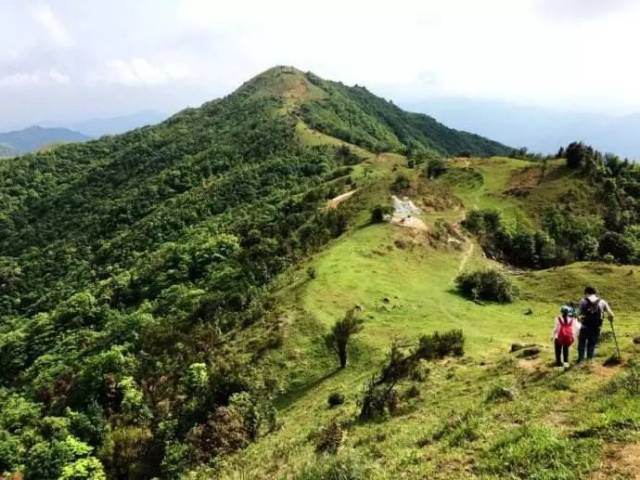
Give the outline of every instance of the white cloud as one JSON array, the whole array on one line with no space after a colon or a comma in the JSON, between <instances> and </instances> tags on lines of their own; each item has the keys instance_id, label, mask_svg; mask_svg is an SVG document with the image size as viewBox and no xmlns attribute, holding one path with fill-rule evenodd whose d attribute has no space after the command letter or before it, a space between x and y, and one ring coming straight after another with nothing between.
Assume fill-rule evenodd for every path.
<instances>
[{"instance_id":1,"label":"white cloud","mask_svg":"<svg viewBox=\"0 0 640 480\"><path fill-rule=\"evenodd\" d=\"M84 1L75 0L0 0L0 45L0 85L13 87L0 92L0 104L7 117L30 114L38 118L45 102L52 112L83 111L105 104L88 115L105 116L132 108L176 109L186 105L196 105L229 92L255 74L274 65L285 64L312 71L325 78L364 85L376 93L399 102L437 96L461 96L603 112L640 112L640 64L634 61L640 38L640 0L365 0L326 0L318 4L305 0L135 0ZM74 83L67 95L47 95L47 88ZM154 86L138 90L132 99L131 87Z\"/></svg>"},{"instance_id":2,"label":"white cloud","mask_svg":"<svg viewBox=\"0 0 640 480\"><path fill-rule=\"evenodd\" d=\"M48 72L48 78L54 83L60 84L61 85L65 85L69 84L71 80L69 76L56 70L52 70Z\"/></svg>"},{"instance_id":3,"label":"white cloud","mask_svg":"<svg viewBox=\"0 0 640 480\"><path fill-rule=\"evenodd\" d=\"M5 87L17 87L37 85L40 81L40 75L33 73L15 73L0 77L0 86Z\"/></svg>"},{"instance_id":4,"label":"white cloud","mask_svg":"<svg viewBox=\"0 0 640 480\"><path fill-rule=\"evenodd\" d=\"M37 24L46 31L50 38L57 46L65 48L74 46L75 42L65 26L54 12L49 5L42 3L34 5L31 9L31 15Z\"/></svg>"},{"instance_id":5,"label":"white cloud","mask_svg":"<svg viewBox=\"0 0 640 480\"><path fill-rule=\"evenodd\" d=\"M51 70L47 72L21 72L5 75L0 77L0 86L7 87L22 87L35 86L58 85L65 85L69 84L71 80L69 76L56 70Z\"/></svg>"},{"instance_id":6,"label":"white cloud","mask_svg":"<svg viewBox=\"0 0 640 480\"><path fill-rule=\"evenodd\" d=\"M144 58L132 58L130 59L115 59L108 62L106 74L103 80L107 83L121 84L127 86L152 86L165 84L172 81L183 80L191 76L190 70L186 65L176 62L170 62L154 63Z\"/></svg>"}]
</instances>

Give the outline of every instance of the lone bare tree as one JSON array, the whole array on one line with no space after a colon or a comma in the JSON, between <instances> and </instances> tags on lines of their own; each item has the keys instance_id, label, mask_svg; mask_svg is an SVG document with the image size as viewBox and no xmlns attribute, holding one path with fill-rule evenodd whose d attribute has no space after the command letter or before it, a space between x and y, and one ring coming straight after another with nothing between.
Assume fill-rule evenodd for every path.
<instances>
[{"instance_id":1,"label":"lone bare tree","mask_svg":"<svg viewBox=\"0 0 640 480\"><path fill-rule=\"evenodd\" d=\"M351 336L358 333L362 330L364 321L357 316L360 311L360 307L354 307L346 312L345 317L341 320L336 321L329 333L324 336L325 342L328 348L337 354L341 370L345 368L347 363L347 348L349 340Z\"/></svg>"}]
</instances>

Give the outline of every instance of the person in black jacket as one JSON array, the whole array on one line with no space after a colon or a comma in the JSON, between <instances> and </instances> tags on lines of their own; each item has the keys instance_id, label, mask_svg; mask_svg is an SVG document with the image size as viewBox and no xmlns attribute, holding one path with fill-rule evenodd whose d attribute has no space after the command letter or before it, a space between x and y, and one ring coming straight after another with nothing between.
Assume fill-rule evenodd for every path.
<instances>
[{"instance_id":1,"label":"person in black jacket","mask_svg":"<svg viewBox=\"0 0 640 480\"><path fill-rule=\"evenodd\" d=\"M610 322L614 320L614 314L607 302L599 297L595 288L588 286L584 290L585 297L580 301L579 308L579 317L582 324L578 338L578 363L585 359L592 359L595 354L595 349L599 339L604 316L607 315Z\"/></svg>"}]
</instances>

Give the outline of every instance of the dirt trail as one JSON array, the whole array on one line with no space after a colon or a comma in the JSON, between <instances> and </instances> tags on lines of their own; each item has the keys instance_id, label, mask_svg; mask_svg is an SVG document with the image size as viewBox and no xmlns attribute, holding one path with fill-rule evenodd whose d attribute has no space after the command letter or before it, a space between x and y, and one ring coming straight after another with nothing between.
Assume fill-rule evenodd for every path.
<instances>
[{"instance_id":1,"label":"dirt trail","mask_svg":"<svg viewBox=\"0 0 640 480\"><path fill-rule=\"evenodd\" d=\"M465 267L472 255L474 251L475 246L473 242L473 241L468 240L469 244L468 248L467 249L463 254L458 267L457 274L459 275L463 271Z\"/></svg>"},{"instance_id":2,"label":"dirt trail","mask_svg":"<svg viewBox=\"0 0 640 480\"><path fill-rule=\"evenodd\" d=\"M591 477L592 480L602 480L616 478L624 478L640 480L640 443L630 443L628 444L611 444L606 447L600 468Z\"/></svg>"},{"instance_id":3,"label":"dirt trail","mask_svg":"<svg viewBox=\"0 0 640 480\"><path fill-rule=\"evenodd\" d=\"M353 189L355 190L352 190L337 196L327 202L327 208L332 209L333 209L337 208L340 204L349 198L356 193L357 189Z\"/></svg>"}]
</instances>

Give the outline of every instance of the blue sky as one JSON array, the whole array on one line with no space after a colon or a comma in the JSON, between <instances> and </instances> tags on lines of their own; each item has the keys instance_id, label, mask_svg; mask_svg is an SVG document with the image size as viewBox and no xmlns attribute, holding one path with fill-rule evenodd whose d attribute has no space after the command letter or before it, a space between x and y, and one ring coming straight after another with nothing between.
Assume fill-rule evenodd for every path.
<instances>
[{"instance_id":1,"label":"blue sky","mask_svg":"<svg viewBox=\"0 0 640 480\"><path fill-rule=\"evenodd\" d=\"M255 74L276 64L287 64L347 83L365 85L375 92L400 102L442 96L461 96L575 110L621 113L640 112L640 72L636 49L640 42L640 2L625 0L429 0L364 1L236 0L230 2L210 0L0 0L0 129L16 128L44 121L70 122L87 118L119 115L147 109L170 112L224 95Z\"/></svg>"}]
</instances>

